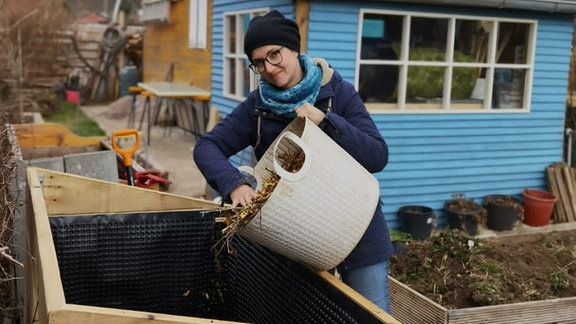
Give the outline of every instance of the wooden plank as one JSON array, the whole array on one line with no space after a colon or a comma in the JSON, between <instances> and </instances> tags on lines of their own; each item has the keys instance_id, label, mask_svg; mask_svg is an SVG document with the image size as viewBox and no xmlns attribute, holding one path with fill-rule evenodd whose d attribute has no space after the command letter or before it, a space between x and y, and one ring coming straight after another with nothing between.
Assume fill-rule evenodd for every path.
<instances>
[{"instance_id":1,"label":"wooden plank","mask_svg":"<svg viewBox=\"0 0 576 324\"><path fill-rule=\"evenodd\" d=\"M100 144L106 137L81 137L74 134L67 128L59 124L53 123L42 123L40 124L13 124L12 127L14 128L18 141L18 145L22 148L48 147L69 146L73 147L84 146L100 146Z\"/></svg>"},{"instance_id":2,"label":"wooden plank","mask_svg":"<svg viewBox=\"0 0 576 324\"><path fill-rule=\"evenodd\" d=\"M573 213L572 209L571 211L570 199L564 179L563 174L562 167L556 166L554 168L555 178L559 185L559 191L560 195L557 198L557 204L559 201L564 211L565 217L563 221L565 222L569 214Z\"/></svg>"},{"instance_id":3,"label":"wooden plank","mask_svg":"<svg viewBox=\"0 0 576 324\"><path fill-rule=\"evenodd\" d=\"M384 323L391 324L399 324L401 323L389 314L384 311L360 294L326 271L322 271L317 273L321 278L327 281L345 295L352 300L361 307L366 310Z\"/></svg>"},{"instance_id":4,"label":"wooden plank","mask_svg":"<svg viewBox=\"0 0 576 324\"><path fill-rule=\"evenodd\" d=\"M28 168L28 177L33 176L37 182L39 177L43 178L44 199L50 202L46 208L48 215L72 215L106 213L120 213L146 211L195 210L216 210L220 205L210 201L187 197L135 187L53 171L37 168Z\"/></svg>"},{"instance_id":5,"label":"wooden plank","mask_svg":"<svg viewBox=\"0 0 576 324\"><path fill-rule=\"evenodd\" d=\"M574 187L576 187L576 169L569 167L569 172L570 178L569 178ZM576 222L576 209L572 215L570 216L573 216L569 219L566 220L569 222ZM576 199L576 197L573 197L573 199Z\"/></svg>"},{"instance_id":6,"label":"wooden plank","mask_svg":"<svg viewBox=\"0 0 576 324\"><path fill-rule=\"evenodd\" d=\"M547 179L548 181L548 188L555 196L559 198L554 207L553 218L555 221L562 222L566 222L566 216L564 208L564 203L560 197L560 193L559 182L555 175L554 166L550 166L546 168Z\"/></svg>"},{"instance_id":7,"label":"wooden plank","mask_svg":"<svg viewBox=\"0 0 576 324\"><path fill-rule=\"evenodd\" d=\"M566 298L527 302L472 308L458 309L449 311L449 324L479 324L483 323L500 324L511 324L515 323L530 324L557 323L560 321L576 321L576 297Z\"/></svg>"},{"instance_id":8,"label":"wooden plank","mask_svg":"<svg viewBox=\"0 0 576 324\"><path fill-rule=\"evenodd\" d=\"M576 192L574 184L572 180L572 177L569 166L563 166L562 168L563 178L566 185L568 196L568 202L569 212L567 215L566 221L572 221L576 219Z\"/></svg>"},{"instance_id":9,"label":"wooden plank","mask_svg":"<svg viewBox=\"0 0 576 324\"><path fill-rule=\"evenodd\" d=\"M33 225L32 232L28 234L29 240L29 244L33 246L36 254L32 256L36 265L36 274L40 284L38 294L43 307L48 314L52 310L61 308L65 303L65 299L54 244L46 244L46 242L52 242L52 235L48 217L48 213L43 193L43 187L40 182L38 176L34 174L34 168L28 168L28 183L32 208L30 212L34 213L26 218L33 218ZM29 304L33 301L26 301Z\"/></svg>"},{"instance_id":10,"label":"wooden plank","mask_svg":"<svg viewBox=\"0 0 576 324\"><path fill-rule=\"evenodd\" d=\"M39 245L38 240L28 239L27 248L25 272L25 281L26 289L24 293L25 302L24 305L24 323L48 323L47 317L43 315L48 313L44 296L42 276L41 274L42 270L39 263ZM26 206L26 213L29 217L26 217L26 234L29 238L38 237L36 231L37 226L35 220L33 208L33 204L29 203ZM27 193L27 201L31 200L30 195L31 191Z\"/></svg>"},{"instance_id":11,"label":"wooden plank","mask_svg":"<svg viewBox=\"0 0 576 324\"><path fill-rule=\"evenodd\" d=\"M391 306L391 311L395 318L405 324L439 324L448 323L448 310L440 305L400 282L389 275L389 290Z\"/></svg>"},{"instance_id":12,"label":"wooden plank","mask_svg":"<svg viewBox=\"0 0 576 324\"><path fill-rule=\"evenodd\" d=\"M71 304L67 304L56 311L49 314L49 319L51 324L86 323L94 323L134 324L148 324L152 323L157 324L223 324L242 323L236 322L213 319L206 319L195 317L190 317L156 313L151 313L119 309L96 307Z\"/></svg>"}]
</instances>

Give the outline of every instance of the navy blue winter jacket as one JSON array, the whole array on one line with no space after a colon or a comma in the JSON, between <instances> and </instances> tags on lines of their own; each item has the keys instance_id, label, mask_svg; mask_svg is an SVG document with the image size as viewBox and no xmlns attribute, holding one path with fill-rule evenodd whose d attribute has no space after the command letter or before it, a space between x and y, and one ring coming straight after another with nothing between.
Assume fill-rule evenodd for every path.
<instances>
[{"instance_id":1,"label":"navy blue winter jacket","mask_svg":"<svg viewBox=\"0 0 576 324\"><path fill-rule=\"evenodd\" d=\"M224 197L228 197L232 190L245 182L238 169L231 164L228 158L249 146L255 147L254 151L256 158L260 159L276 138L292 120L277 115L265 107L257 90L250 93L246 100L239 105L209 132L199 139L194 149L194 158L197 165L211 187L218 191ZM335 71L329 82L321 87L315 106L326 113L326 119L319 125L325 132L371 173L380 172L388 163L388 147L352 84L343 80L339 72ZM379 202L369 227L356 247L351 253L337 268L340 273L353 269L378 263L387 260L393 253L386 221ZM259 116L261 121L259 142L258 146L258 122Z\"/></svg>"}]
</instances>

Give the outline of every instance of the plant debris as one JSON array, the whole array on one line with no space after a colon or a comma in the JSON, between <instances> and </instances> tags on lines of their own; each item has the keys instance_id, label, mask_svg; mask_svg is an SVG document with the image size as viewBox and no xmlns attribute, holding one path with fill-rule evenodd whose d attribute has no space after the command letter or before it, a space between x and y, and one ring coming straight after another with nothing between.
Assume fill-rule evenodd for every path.
<instances>
[{"instance_id":1,"label":"plant debris","mask_svg":"<svg viewBox=\"0 0 576 324\"><path fill-rule=\"evenodd\" d=\"M393 256L390 260L390 275L415 290L448 309L456 309L558 298L576 297L576 233L572 231L561 231L549 233L504 237L482 240L469 237L463 231L453 230L432 237L427 240L410 241L399 255Z\"/></svg>"},{"instance_id":2,"label":"plant debris","mask_svg":"<svg viewBox=\"0 0 576 324\"><path fill-rule=\"evenodd\" d=\"M220 217L227 226L221 231L222 236L217 242L213 249L219 254L225 246L229 254L235 252L231 244L232 238L253 219L257 216L260 211L275 189L281 178L274 171L268 170L270 176L264 179L260 190L257 191L258 195L256 199L246 206L236 208L226 209L222 211L222 217ZM299 149L285 152L278 157L281 162L283 168L288 172L295 173L299 171L304 163L305 157L303 150Z\"/></svg>"},{"instance_id":3,"label":"plant debris","mask_svg":"<svg viewBox=\"0 0 576 324\"><path fill-rule=\"evenodd\" d=\"M229 254L235 252L231 245L231 241L234 235L251 221L260 211L272 193L281 178L271 171L271 176L267 178L263 181L262 189L258 191L258 197L248 205L238 208L227 209L222 211L222 218L227 226L221 231L222 236L215 246L219 254L224 247L226 247Z\"/></svg>"}]
</instances>

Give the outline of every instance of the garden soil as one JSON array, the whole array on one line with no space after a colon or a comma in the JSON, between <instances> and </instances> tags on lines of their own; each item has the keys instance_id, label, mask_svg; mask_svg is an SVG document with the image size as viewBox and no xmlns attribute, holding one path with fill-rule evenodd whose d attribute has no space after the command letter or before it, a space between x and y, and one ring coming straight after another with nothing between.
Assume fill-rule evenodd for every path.
<instances>
[{"instance_id":1,"label":"garden soil","mask_svg":"<svg viewBox=\"0 0 576 324\"><path fill-rule=\"evenodd\" d=\"M401 253L393 257L390 262L390 275L437 303L449 309L456 309L558 298L576 297L576 230L555 231L548 233L535 233L528 235L504 236L483 239L471 238L459 231L454 230L436 235L427 240L415 240L409 242Z\"/></svg>"}]
</instances>

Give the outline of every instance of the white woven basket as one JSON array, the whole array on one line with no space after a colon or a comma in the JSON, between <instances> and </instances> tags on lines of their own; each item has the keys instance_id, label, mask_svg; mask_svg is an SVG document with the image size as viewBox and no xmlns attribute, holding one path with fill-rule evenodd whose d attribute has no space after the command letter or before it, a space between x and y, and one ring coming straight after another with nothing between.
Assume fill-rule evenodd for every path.
<instances>
[{"instance_id":1,"label":"white woven basket","mask_svg":"<svg viewBox=\"0 0 576 324\"><path fill-rule=\"evenodd\" d=\"M335 267L344 260L358 243L370 223L379 199L379 184L375 178L317 126L308 120L297 118L280 135L270 147L256 166L254 172L259 184L270 175L271 169L281 178L274 191L263 207L261 211L246 227L240 231L241 235L289 258L317 270L328 270ZM282 168L281 161L277 158L287 152L298 152L300 149L305 153L305 160L301 169L294 174Z\"/></svg>"}]
</instances>

